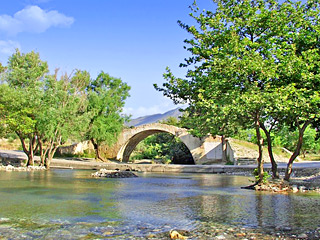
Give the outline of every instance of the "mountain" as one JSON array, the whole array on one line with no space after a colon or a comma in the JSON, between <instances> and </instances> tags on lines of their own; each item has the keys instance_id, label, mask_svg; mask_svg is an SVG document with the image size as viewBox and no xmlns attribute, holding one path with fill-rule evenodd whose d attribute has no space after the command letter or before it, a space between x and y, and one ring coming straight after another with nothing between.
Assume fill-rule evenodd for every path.
<instances>
[{"instance_id":1,"label":"mountain","mask_svg":"<svg viewBox=\"0 0 320 240\"><path fill-rule=\"evenodd\" d=\"M129 122L125 124L128 126L134 126L134 127L146 124L154 123L165 120L166 119L170 117L179 118L181 115L182 117L182 112L179 111L180 108L176 108L176 109L171 110L162 114L157 114L145 116L134 119L133 119Z\"/></svg>"}]
</instances>

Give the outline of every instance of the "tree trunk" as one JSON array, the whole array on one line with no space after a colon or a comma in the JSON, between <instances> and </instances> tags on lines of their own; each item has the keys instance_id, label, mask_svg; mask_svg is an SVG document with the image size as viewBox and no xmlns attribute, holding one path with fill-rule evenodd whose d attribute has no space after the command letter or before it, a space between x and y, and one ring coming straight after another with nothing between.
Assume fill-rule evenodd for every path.
<instances>
[{"instance_id":1,"label":"tree trunk","mask_svg":"<svg viewBox=\"0 0 320 240\"><path fill-rule=\"evenodd\" d=\"M53 157L49 151L45 162L45 167L47 170L51 168L50 167L51 161Z\"/></svg>"},{"instance_id":2,"label":"tree trunk","mask_svg":"<svg viewBox=\"0 0 320 240\"><path fill-rule=\"evenodd\" d=\"M43 148L43 143L40 137L38 137L38 143L40 154L40 158L41 160L39 165L42 166L44 166L45 160L45 152Z\"/></svg>"},{"instance_id":3,"label":"tree trunk","mask_svg":"<svg viewBox=\"0 0 320 240\"><path fill-rule=\"evenodd\" d=\"M28 151L26 145L25 140L20 133L16 132L16 133L18 136L20 140L24 153L28 156Z\"/></svg>"},{"instance_id":4,"label":"tree trunk","mask_svg":"<svg viewBox=\"0 0 320 240\"><path fill-rule=\"evenodd\" d=\"M268 151L269 156L272 167L272 175L273 179L279 179L279 174L277 164L274 159L272 148L272 142L270 132L268 131L263 123L260 123L260 126L262 130L263 130L266 135L267 139Z\"/></svg>"},{"instance_id":5,"label":"tree trunk","mask_svg":"<svg viewBox=\"0 0 320 240\"><path fill-rule=\"evenodd\" d=\"M48 150L48 155L46 159L46 163L45 165L46 169L50 169L51 162L56 151L58 147L59 146L54 146L49 152Z\"/></svg>"},{"instance_id":6,"label":"tree trunk","mask_svg":"<svg viewBox=\"0 0 320 240\"><path fill-rule=\"evenodd\" d=\"M263 138L261 137L260 128L259 119L259 115L257 114L255 121L255 127L256 131L257 143L258 147L259 155L257 159L258 163L258 168L257 166L259 179L258 182L260 183L262 182L264 174L263 159L263 155L262 157L263 151Z\"/></svg>"},{"instance_id":7,"label":"tree trunk","mask_svg":"<svg viewBox=\"0 0 320 240\"><path fill-rule=\"evenodd\" d=\"M46 151L47 159L46 157L45 165L46 169L50 169L51 162L53 158L56 151L57 151L58 147L62 145L61 136L59 136L55 138L50 140L50 144ZM57 130L55 133L55 136L59 135Z\"/></svg>"},{"instance_id":8,"label":"tree trunk","mask_svg":"<svg viewBox=\"0 0 320 240\"><path fill-rule=\"evenodd\" d=\"M36 137L35 135L30 138L29 147L29 153L27 166L34 166L34 154L36 141ZM29 163L29 159L31 159L30 161Z\"/></svg>"},{"instance_id":9,"label":"tree trunk","mask_svg":"<svg viewBox=\"0 0 320 240\"><path fill-rule=\"evenodd\" d=\"M305 159L307 151L305 150L302 151L303 157Z\"/></svg>"},{"instance_id":10,"label":"tree trunk","mask_svg":"<svg viewBox=\"0 0 320 240\"><path fill-rule=\"evenodd\" d=\"M224 162L228 162L227 155L227 142L225 136L226 135L222 135L221 137L222 151L222 161Z\"/></svg>"},{"instance_id":11,"label":"tree trunk","mask_svg":"<svg viewBox=\"0 0 320 240\"><path fill-rule=\"evenodd\" d=\"M294 161L299 155L302 147L303 141L303 137L305 130L310 123L310 121L307 121L303 126L302 128L299 128L299 136L295 151L294 151L289 160L287 166L285 174L284 180L289 181L292 171L292 165Z\"/></svg>"},{"instance_id":12,"label":"tree trunk","mask_svg":"<svg viewBox=\"0 0 320 240\"><path fill-rule=\"evenodd\" d=\"M104 161L104 159L101 155L99 148L99 145L92 137L91 141L94 147L95 152L96 156L96 159L99 160Z\"/></svg>"},{"instance_id":13,"label":"tree trunk","mask_svg":"<svg viewBox=\"0 0 320 240\"><path fill-rule=\"evenodd\" d=\"M29 148L28 150L25 140L25 138L20 133L16 132L16 133L18 136L22 145L23 150L24 152L27 156L28 157L26 166L33 166L34 164L34 152L33 154L34 147L35 137L31 138L30 137Z\"/></svg>"}]
</instances>

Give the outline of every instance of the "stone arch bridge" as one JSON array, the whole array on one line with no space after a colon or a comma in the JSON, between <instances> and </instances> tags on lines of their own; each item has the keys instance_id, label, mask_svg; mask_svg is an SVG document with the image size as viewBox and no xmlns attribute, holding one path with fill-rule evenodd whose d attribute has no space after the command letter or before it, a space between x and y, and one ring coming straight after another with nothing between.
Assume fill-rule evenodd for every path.
<instances>
[{"instance_id":1,"label":"stone arch bridge","mask_svg":"<svg viewBox=\"0 0 320 240\"><path fill-rule=\"evenodd\" d=\"M191 135L186 129L164 124L157 123L153 123L132 128L124 129L120 135L118 139L117 143L107 149L106 153L106 157L110 159L116 159L122 162L128 162L131 154L139 142L151 135L158 133L169 133L174 135L180 139L186 146L189 150L194 160L195 164L201 164L222 163L222 150L221 137L217 136L213 137L210 134L202 138L198 138ZM230 161L233 161L233 152L229 144L227 142L227 155Z\"/></svg>"}]
</instances>

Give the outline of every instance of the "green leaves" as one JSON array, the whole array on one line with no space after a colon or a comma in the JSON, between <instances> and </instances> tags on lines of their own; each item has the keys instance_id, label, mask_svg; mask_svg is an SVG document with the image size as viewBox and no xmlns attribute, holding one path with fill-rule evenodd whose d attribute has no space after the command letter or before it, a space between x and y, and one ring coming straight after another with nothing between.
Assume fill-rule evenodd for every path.
<instances>
[{"instance_id":1,"label":"green leaves","mask_svg":"<svg viewBox=\"0 0 320 240\"><path fill-rule=\"evenodd\" d=\"M294 126L302 131L306 125L316 121L319 117L320 63L320 5L318 1L308 1L304 4L290 1L281 2L273 0L215 0L217 7L215 11L201 11L195 6L190 16L195 20L195 25L179 24L192 35L191 39L185 40L185 48L193 55L179 65L188 68L185 78L176 78L170 70L163 76L166 80L162 87L155 86L157 90L161 91L176 103L185 102L189 103L189 107L185 111L189 114L184 119L185 123L191 128L194 134L199 135L208 133L225 135L235 133L241 128L246 128L258 122L265 123L273 122L277 124L268 130L279 128L286 124Z\"/></svg>"},{"instance_id":2,"label":"green leaves","mask_svg":"<svg viewBox=\"0 0 320 240\"><path fill-rule=\"evenodd\" d=\"M2 109L3 113L1 117L6 127L9 131L18 132L22 135L28 138L30 134L34 133L34 129L36 125L36 117L41 106L41 102L42 92L41 88L43 84L43 79L48 71L48 68L46 62L41 61L39 55L33 52L26 54L22 54L18 51L10 57L4 78L5 84L2 84L3 93L0 99L3 107Z\"/></svg>"},{"instance_id":3,"label":"green leaves","mask_svg":"<svg viewBox=\"0 0 320 240\"><path fill-rule=\"evenodd\" d=\"M89 118L89 125L86 134L87 138L95 141L99 145L103 143L109 146L116 142L117 138L123 127L124 119L121 115L125 101L129 94L130 87L119 78L115 78L106 73L101 72L96 79L91 81L88 87L88 102L87 111Z\"/></svg>"},{"instance_id":4,"label":"green leaves","mask_svg":"<svg viewBox=\"0 0 320 240\"><path fill-rule=\"evenodd\" d=\"M103 143L110 144L116 141L117 137L123 126L124 120L121 114L125 99L129 96L129 86L118 78L114 78L103 72L93 81L87 71L76 70L70 75L64 74L60 76L57 69L54 74L49 75L47 63L41 60L39 54L34 52L24 54L17 50L9 59L7 68L0 65L0 76L3 83L0 86L0 134L7 132L14 132L18 134L24 149L29 158L31 165L36 139L39 145L43 164L46 156L48 167L55 151L59 146L68 140L92 139L99 144ZM25 146L28 141L29 146Z\"/></svg>"},{"instance_id":5,"label":"green leaves","mask_svg":"<svg viewBox=\"0 0 320 240\"><path fill-rule=\"evenodd\" d=\"M10 86L14 87L23 88L35 88L41 86L41 80L48 71L48 66L46 62L40 60L39 54L32 51L32 52L26 54L22 54L17 48L16 52L9 58L8 67L8 75L6 80Z\"/></svg>"}]
</instances>

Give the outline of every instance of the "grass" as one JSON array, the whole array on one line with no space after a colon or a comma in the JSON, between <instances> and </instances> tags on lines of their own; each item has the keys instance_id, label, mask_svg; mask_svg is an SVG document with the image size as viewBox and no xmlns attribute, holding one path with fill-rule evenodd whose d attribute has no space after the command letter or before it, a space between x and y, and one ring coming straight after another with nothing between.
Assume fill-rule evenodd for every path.
<instances>
[{"instance_id":1,"label":"grass","mask_svg":"<svg viewBox=\"0 0 320 240\"><path fill-rule=\"evenodd\" d=\"M306 154L306 157L304 158L300 157L304 160L307 161L320 161L320 154Z\"/></svg>"},{"instance_id":2,"label":"grass","mask_svg":"<svg viewBox=\"0 0 320 240\"><path fill-rule=\"evenodd\" d=\"M250 149L253 150L258 151L258 148L256 144L242 140L236 139L233 138L232 141L234 143Z\"/></svg>"},{"instance_id":3,"label":"grass","mask_svg":"<svg viewBox=\"0 0 320 240\"><path fill-rule=\"evenodd\" d=\"M11 140L4 139L0 139L0 149L7 150L22 150L21 144L20 140L16 139L9 139Z\"/></svg>"},{"instance_id":4,"label":"grass","mask_svg":"<svg viewBox=\"0 0 320 240\"><path fill-rule=\"evenodd\" d=\"M95 158L95 152L93 151L84 150L84 151L85 152L76 154L69 153L59 154L57 151L54 156L56 158Z\"/></svg>"},{"instance_id":5,"label":"grass","mask_svg":"<svg viewBox=\"0 0 320 240\"><path fill-rule=\"evenodd\" d=\"M273 147L273 153L284 158L285 158L289 159L291 155L287 152L282 149L284 148L278 147ZM263 147L267 150L265 151L268 151L266 147Z\"/></svg>"}]
</instances>

